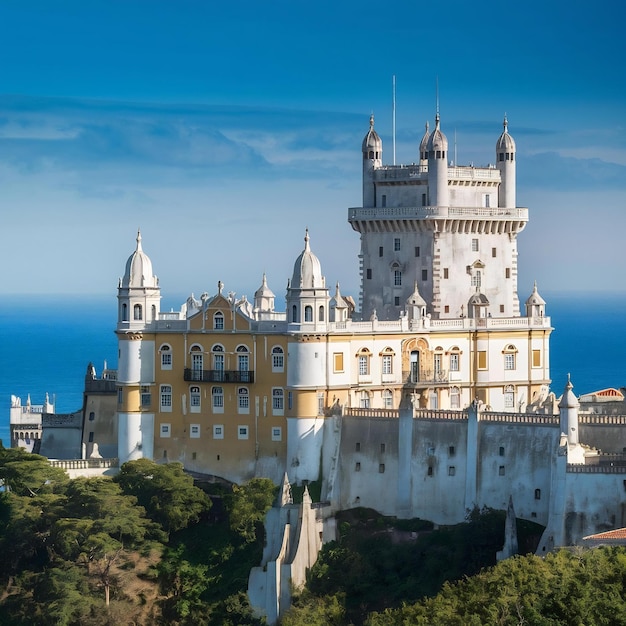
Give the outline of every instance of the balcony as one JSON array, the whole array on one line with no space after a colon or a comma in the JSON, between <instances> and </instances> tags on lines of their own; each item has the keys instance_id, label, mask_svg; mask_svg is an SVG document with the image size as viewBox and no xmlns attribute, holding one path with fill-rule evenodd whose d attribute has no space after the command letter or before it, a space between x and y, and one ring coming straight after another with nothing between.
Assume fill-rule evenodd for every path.
<instances>
[{"instance_id":1,"label":"balcony","mask_svg":"<svg viewBox=\"0 0 626 626\"><path fill-rule=\"evenodd\" d=\"M419 372L414 371L410 372L403 372L403 378L407 387L422 387L449 383L449 373L445 370L424 370L420 369Z\"/></svg>"},{"instance_id":2,"label":"balcony","mask_svg":"<svg viewBox=\"0 0 626 626\"><path fill-rule=\"evenodd\" d=\"M195 370L188 368L184 368L184 381L219 383L254 383L254 371L245 370L241 371L235 370Z\"/></svg>"}]
</instances>

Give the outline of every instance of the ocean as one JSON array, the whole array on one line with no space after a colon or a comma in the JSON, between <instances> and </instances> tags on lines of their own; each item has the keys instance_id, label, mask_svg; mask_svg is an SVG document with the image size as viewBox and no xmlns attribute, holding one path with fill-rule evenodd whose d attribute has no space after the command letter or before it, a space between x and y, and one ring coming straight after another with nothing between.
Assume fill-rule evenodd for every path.
<instances>
[{"instance_id":1,"label":"ocean","mask_svg":"<svg viewBox=\"0 0 626 626\"><path fill-rule=\"evenodd\" d=\"M106 296L0 296L0 335L3 347L0 359L0 437L5 445L9 444L9 412L12 395L20 396L24 405L29 394L33 404L42 404L46 393L55 400L57 413L72 412L81 409L84 378L89 362L93 363L99 377L106 361L109 368L117 368L117 344L114 330L117 318L117 301L114 294ZM551 338L551 362L552 390L559 396L570 372L576 395L608 387L626 387L626 294L542 294L554 329ZM163 310L178 309L185 298L162 304Z\"/></svg>"}]
</instances>

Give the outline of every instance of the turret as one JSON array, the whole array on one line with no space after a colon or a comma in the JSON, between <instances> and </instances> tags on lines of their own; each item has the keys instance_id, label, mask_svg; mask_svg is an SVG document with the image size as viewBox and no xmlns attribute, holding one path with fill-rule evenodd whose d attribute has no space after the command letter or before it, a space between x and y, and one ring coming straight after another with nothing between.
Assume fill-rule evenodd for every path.
<instances>
[{"instance_id":1,"label":"turret","mask_svg":"<svg viewBox=\"0 0 626 626\"><path fill-rule=\"evenodd\" d=\"M537 290L537 284L535 280L533 290L526 302L526 317L533 318L545 317L545 301L539 294Z\"/></svg>"},{"instance_id":2,"label":"turret","mask_svg":"<svg viewBox=\"0 0 626 626\"><path fill-rule=\"evenodd\" d=\"M266 273L263 273L262 284L254 295L254 308L255 314L272 313L274 312L275 302L275 295L267 285Z\"/></svg>"},{"instance_id":3,"label":"turret","mask_svg":"<svg viewBox=\"0 0 626 626\"><path fill-rule=\"evenodd\" d=\"M501 176L498 199L498 206L506 208L515 208L516 204L516 171L515 154L516 150L515 141L508 132L508 122L505 115L503 123L503 131L498 140L496 146L496 164Z\"/></svg>"},{"instance_id":4,"label":"turret","mask_svg":"<svg viewBox=\"0 0 626 626\"><path fill-rule=\"evenodd\" d=\"M419 150L419 162L420 166L427 166L428 162L428 142L430 134L429 131L429 125L428 120L425 124L425 132L420 143Z\"/></svg>"},{"instance_id":5,"label":"turret","mask_svg":"<svg viewBox=\"0 0 626 626\"><path fill-rule=\"evenodd\" d=\"M561 432L567 434L567 443L571 446L579 444L578 429L578 413L579 403L572 390L573 386L568 373L568 379L559 405L560 415L560 424Z\"/></svg>"},{"instance_id":6,"label":"turret","mask_svg":"<svg viewBox=\"0 0 626 626\"><path fill-rule=\"evenodd\" d=\"M414 291L406 301L406 306L407 318L410 320L419 320L426 317L426 309L427 303L421 296L418 289L417 281L414 282Z\"/></svg>"},{"instance_id":7,"label":"turret","mask_svg":"<svg viewBox=\"0 0 626 626\"><path fill-rule=\"evenodd\" d=\"M447 164L448 148L448 142L446 137L440 128L440 118L438 112L436 118L435 129L429 137L427 145L428 151L428 173L429 205L445 207L449 206L448 178L448 168Z\"/></svg>"},{"instance_id":8,"label":"turret","mask_svg":"<svg viewBox=\"0 0 626 626\"><path fill-rule=\"evenodd\" d=\"M362 142L363 166L363 207L374 207L376 204L376 193L374 179L374 170L382 165L382 141L378 134L374 128L374 115L372 114L370 118L370 126L368 131Z\"/></svg>"}]
</instances>

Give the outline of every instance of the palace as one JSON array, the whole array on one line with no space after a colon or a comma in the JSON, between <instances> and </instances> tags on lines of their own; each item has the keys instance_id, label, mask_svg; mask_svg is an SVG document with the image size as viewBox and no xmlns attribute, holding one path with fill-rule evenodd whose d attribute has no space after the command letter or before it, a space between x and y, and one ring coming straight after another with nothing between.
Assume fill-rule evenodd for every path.
<instances>
[{"instance_id":1,"label":"palace","mask_svg":"<svg viewBox=\"0 0 626 626\"><path fill-rule=\"evenodd\" d=\"M462 166L449 162L448 143L437 114L433 132L427 131L416 150L417 164L383 166L382 143L371 118L362 146L363 206L348 209L348 223L360 236L361 287L357 300L327 286L320 259L313 253L317 232L305 232L303 250L295 261L287 287L285 312L275 310L275 297L264 275L252 301L227 291L220 280L213 295L190 296L178 312L161 312L161 288L139 234L118 286L118 370L97 378L91 365L86 374L82 427L73 417L44 421L41 453L57 459L60 442L76 436L76 469L85 472L142 457L161 462L180 461L189 472L240 483L258 476L301 484L319 481L327 513L362 505L399 517L420 517L441 524L459 523L475 506L507 510L511 500L517 516L547 526L539 550L578 542L585 536L626 524L626 416L581 414L569 380L559 402L550 390L550 319L536 285L521 307L517 291L517 240L528 220L528 209L515 206L516 147L506 120L495 142L495 166Z\"/></svg>"}]
</instances>

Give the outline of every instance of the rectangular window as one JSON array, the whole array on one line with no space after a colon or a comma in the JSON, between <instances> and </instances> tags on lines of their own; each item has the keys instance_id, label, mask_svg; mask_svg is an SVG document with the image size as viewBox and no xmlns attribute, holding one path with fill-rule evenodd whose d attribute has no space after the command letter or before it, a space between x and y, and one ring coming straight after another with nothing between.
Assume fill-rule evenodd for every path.
<instances>
[{"instance_id":1,"label":"rectangular window","mask_svg":"<svg viewBox=\"0 0 626 626\"><path fill-rule=\"evenodd\" d=\"M364 376L369 374L369 357L365 355L360 355L358 358L358 371L360 376Z\"/></svg>"},{"instance_id":2,"label":"rectangular window","mask_svg":"<svg viewBox=\"0 0 626 626\"><path fill-rule=\"evenodd\" d=\"M393 363L391 355L383 355L382 360L382 373L385 374L392 374L392 363Z\"/></svg>"},{"instance_id":3,"label":"rectangular window","mask_svg":"<svg viewBox=\"0 0 626 626\"><path fill-rule=\"evenodd\" d=\"M190 427L190 438L200 438L200 425L198 424L191 424Z\"/></svg>"},{"instance_id":4,"label":"rectangular window","mask_svg":"<svg viewBox=\"0 0 626 626\"><path fill-rule=\"evenodd\" d=\"M417 246L415 248L415 257L420 257L420 248L421 247Z\"/></svg>"},{"instance_id":5,"label":"rectangular window","mask_svg":"<svg viewBox=\"0 0 626 626\"><path fill-rule=\"evenodd\" d=\"M361 464L360 462L356 462L355 465L355 471L358 472L361 470Z\"/></svg>"},{"instance_id":6,"label":"rectangular window","mask_svg":"<svg viewBox=\"0 0 626 626\"><path fill-rule=\"evenodd\" d=\"M506 279L510 279L511 275L511 271L509 267L505 268L505 277Z\"/></svg>"},{"instance_id":7,"label":"rectangular window","mask_svg":"<svg viewBox=\"0 0 626 626\"><path fill-rule=\"evenodd\" d=\"M201 405L201 401L200 388L195 386L190 388L190 405L191 409L199 409Z\"/></svg>"},{"instance_id":8,"label":"rectangular window","mask_svg":"<svg viewBox=\"0 0 626 626\"><path fill-rule=\"evenodd\" d=\"M293 392L289 391L288 394L288 409L291 410L293 406Z\"/></svg>"},{"instance_id":9,"label":"rectangular window","mask_svg":"<svg viewBox=\"0 0 626 626\"><path fill-rule=\"evenodd\" d=\"M449 446L449 452L448 450L449 456L454 456L455 454L455 447L453 446Z\"/></svg>"},{"instance_id":10,"label":"rectangular window","mask_svg":"<svg viewBox=\"0 0 626 626\"><path fill-rule=\"evenodd\" d=\"M477 355L478 359L478 369L483 370L487 369L487 352L485 351L478 351Z\"/></svg>"},{"instance_id":11,"label":"rectangular window","mask_svg":"<svg viewBox=\"0 0 626 626\"><path fill-rule=\"evenodd\" d=\"M238 428L238 439L241 440L247 440L248 438L248 426L239 425Z\"/></svg>"},{"instance_id":12,"label":"rectangular window","mask_svg":"<svg viewBox=\"0 0 626 626\"><path fill-rule=\"evenodd\" d=\"M212 405L214 413L223 413L224 407L224 396L222 387L212 387Z\"/></svg>"},{"instance_id":13,"label":"rectangular window","mask_svg":"<svg viewBox=\"0 0 626 626\"><path fill-rule=\"evenodd\" d=\"M334 363L334 371L335 373L342 372L344 371L343 354L344 353L334 353L333 357Z\"/></svg>"},{"instance_id":14,"label":"rectangular window","mask_svg":"<svg viewBox=\"0 0 626 626\"><path fill-rule=\"evenodd\" d=\"M399 306L400 304L400 297L396 296L395 298L394 296L394 304L395 306Z\"/></svg>"},{"instance_id":15,"label":"rectangular window","mask_svg":"<svg viewBox=\"0 0 626 626\"><path fill-rule=\"evenodd\" d=\"M372 271L369 267L366 271L366 277L367 279L371 279L372 277Z\"/></svg>"},{"instance_id":16,"label":"rectangular window","mask_svg":"<svg viewBox=\"0 0 626 626\"><path fill-rule=\"evenodd\" d=\"M361 450L361 446L360 442L356 442L355 445L355 450L356 452L360 452Z\"/></svg>"},{"instance_id":17,"label":"rectangular window","mask_svg":"<svg viewBox=\"0 0 626 626\"><path fill-rule=\"evenodd\" d=\"M284 369L284 353L282 348L277 346L272 349L272 372L282 372Z\"/></svg>"},{"instance_id":18,"label":"rectangular window","mask_svg":"<svg viewBox=\"0 0 626 626\"><path fill-rule=\"evenodd\" d=\"M448 268L444 268L443 271L443 277L444 279L448 279L449 277L449 270Z\"/></svg>"},{"instance_id":19,"label":"rectangular window","mask_svg":"<svg viewBox=\"0 0 626 626\"><path fill-rule=\"evenodd\" d=\"M271 438L272 436L272 441L281 441L282 439L282 427L272 427Z\"/></svg>"},{"instance_id":20,"label":"rectangular window","mask_svg":"<svg viewBox=\"0 0 626 626\"><path fill-rule=\"evenodd\" d=\"M400 251L401 249L401 242L400 238L394 238L394 251Z\"/></svg>"},{"instance_id":21,"label":"rectangular window","mask_svg":"<svg viewBox=\"0 0 626 626\"><path fill-rule=\"evenodd\" d=\"M213 438L216 439L223 439L224 437L224 426L222 425L214 425L213 428Z\"/></svg>"},{"instance_id":22,"label":"rectangular window","mask_svg":"<svg viewBox=\"0 0 626 626\"><path fill-rule=\"evenodd\" d=\"M450 308L449 305L445 305L444 308L444 313L449 313Z\"/></svg>"},{"instance_id":23,"label":"rectangular window","mask_svg":"<svg viewBox=\"0 0 626 626\"><path fill-rule=\"evenodd\" d=\"M497 254L497 250L494 246L492 249L492 257L495 258Z\"/></svg>"},{"instance_id":24,"label":"rectangular window","mask_svg":"<svg viewBox=\"0 0 626 626\"><path fill-rule=\"evenodd\" d=\"M499 456L504 456L505 454L505 448L502 446L500 446L499 449Z\"/></svg>"},{"instance_id":25,"label":"rectangular window","mask_svg":"<svg viewBox=\"0 0 626 626\"><path fill-rule=\"evenodd\" d=\"M317 401L318 407L317 406L318 415L320 416L324 415L325 411L325 398L323 392L322 394L318 394L317 399L318 403Z\"/></svg>"},{"instance_id":26,"label":"rectangular window","mask_svg":"<svg viewBox=\"0 0 626 626\"><path fill-rule=\"evenodd\" d=\"M162 423L160 426L160 437L163 438L169 438L171 434L171 425L167 423Z\"/></svg>"},{"instance_id":27,"label":"rectangular window","mask_svg":"<svg viewBox=\"0 0 626 626\"><path fill-rule=\"evenodd\" d=\"M422 281L425 282L428 280L428 271L427 269L423 269L421 273L422 277Z\"/></svg>"},{"instance_id":28,"label":"rectangular window","mask_svg":"<svg viewBox=\"0 0 626 626\"><path fill-rule=\"evenodd\" d=\"M284 393L283 389L274 388L272 391L272 409L274 413L280 412L282 414L284 407Z\"/></svg>"},{"instance_id":29,"label":"rectangular window","mask_svg":"<svg viewBox=\"0 0 626 626\"><path fill-rule=\"evenodd\" d=\"M118 387L117 390L117 402L118 404L122 404L123 402L123 389L122 387Z\"/></svg>"},{"instance_id":30,"label":"rectangular window","mask_svg":"<svg viewBox=\"0 0 626 626\"><path fill-rule=\"evenodd\" d=\"M427 206L427 194L423 193L422 196L422 206Z\"/></svg>"},{"instance_id":31,"label":"rectangular window","mask_svg":"<svg viewBox=\"0 0 626 626\"><path fill-rule=\"evenodd\" d=\"M386 449L386 445L385 443L381 443L380 446L380 451L381 453L385 453Z\"/></svg>"},{"instance_id":32,"label":"rectangular window","mask_svg":"<svg viewBox=\"0 0 626 626\"><path fill-rule=\"evenodd\" d=\"M384 193L382 196L382 206L383 208L387 206L387 197Z\"/></svg>"},{"instance_id":33,"label":"rectangular window","mask_svg":"<svg viewBox=\"0 0 626 626\"><path fill-rule=\"evenodd\" d=\"M141 389L141 406L144 407L149 407L151 404L151 396L150 387L148 386L143 386L142 384Z\"/></svg>"},{"instance_id":34,"label":"rectangular window","mask_svg":"<svg viewBox=\"0 0 626 626\"><path fill-rule=\"evenodd\" d=\"M505 311L505 307L502 303L499 308L500 313L504 313Z\"/></svg>"},{"instance_id":35,"label":"rectangular window","mask_svg":"<svg viewBox=\"0 0 626 626\"><path fill-rule=\"evenodd\" d=\"M172 370L172 354L170 346L163 346L161 349L161 370Z\"/></svg>"},{"instance_id":36,"label":"rectangular window","mask_svg":"<svg viewBox=\"0 0 626 626\"><path fill-rule=\"evenodd\" d=\"M163 412L172 412L172 387L169 385L161 385L160 390L160 410Z\"/></svg>"},{"instance_id":37,"label":"rectangular window","mask_svg":"<svg viewBox=\"0 0 626 626\"><path fill-rule=\"evenodd\" d=\"M499 466L499 474L500 476L504 476L505 474L505 466Z\"/></svg>"},{"instance_id":38,"label":"rectangular window","mask_svg":"<svg viewBox=\"0 0 626 626\"><path fill-rule=\"evenodd\" d=\"M457 353L454 353L450 354L450 371L459 371L459 354Z\"/></svg>"},{"instance_id":39,"label":"rectangular window","mask_svg":"<svg viewBox=\"0 0 626 626\"><path fill-rule=\"evenodd\" d=\"M385 464L381 463L380 465L379 463L379 473L384 473L385 471Z\"/></svg>"},{"instance_id":40,"label":"rectangular window","mask_svg":"<svg viewBox=\"0 0 626 626\"><path fill-rule=\"evenodd\" d=\"M473 238L471 242L471 250L474 252L478 252L479 250L479 241L477 238Z\"/></svg>"},{"instance_id":41,"label":"rectangular window","mask_svg":"<svg viewBox=\"0 0 626 626\"><path fill-rule=\"evenodd\" d=\"M456 471L455 466L449 466L448 469L448 475L451 476L455 476Z\"/></svg>"},{"instance_id":42,"label":"rectangular window","mask_svg":"<svg viewBox=\"0 0 626 626\"><path fill-rule=\"evenodd\" d=\"M89 434L88 440L90 443L94 441L94 431L90 431Z\"/></svg>"},{"instance_id":43,"label":"rectangular window","mask_svg":"<svg viewBox=\"0 0 626 626\"><path fill-rule=\"evenodd\" d=\"M238 407L239 413L249 413L249 396L248 389L243 387L238 389Z\"/></svg>"},{"instance_id":44,"label":"rectangular window","mask_svg":"<svg viewBox=\"0 0 626 626\"><path fill-rule=\"evenodd\" d=\"M508 353L504 355L505 363L505 370L514 370L516 369L515 364L515 354L513 353Z\"/></svg>"},{"instance_id":45,"label":"rectangular window","mask_svg":"<svg viewBox=\"0 0 626 626\"><path fill-rule=\"evenodd\" d=\"M427 475L429 476L433 476L433 468L432 466L428 466Z\"/></svg>"},{"instance_id":46,"label":"rectangular window","mask_svg":"<svg viewBox=\"0 0 626 626\"><path fill-rule=\"evenodd\" d=\"M214 329L217 330L223 330L224 326L224 318L223 313L219 312L215 314L214 319Z\"/></svg>"},{"instance_id":47,"label":"rectangular window","mask_svg":"<svg viewBox=\"0 0 626 626\"><path fill-rule=\"evenodd\" d=\"M541 367L541 350L532 350L532 366L535 367Z\"/></svg>"},{"instance_id":48,"label":"rectangular window","mask_svg":"<svg viewBox=\"0 0 626 626\"><path fill-rule=\"evenodd\" d=\"M394 286L401 286L402 284L402 272L399 270L394 270Z\"/></svg>"},{"instance_id":49,"label":"rectangular window","mask_svg":"<svg viewBox=\"0 0 626 626\"><path fill-rule=\"evenodd\" d=\"M383 247L384 246L380 246L379 249L379 257L383 257L383 252L384 254Z\"/></svg>"}]
</instances>

